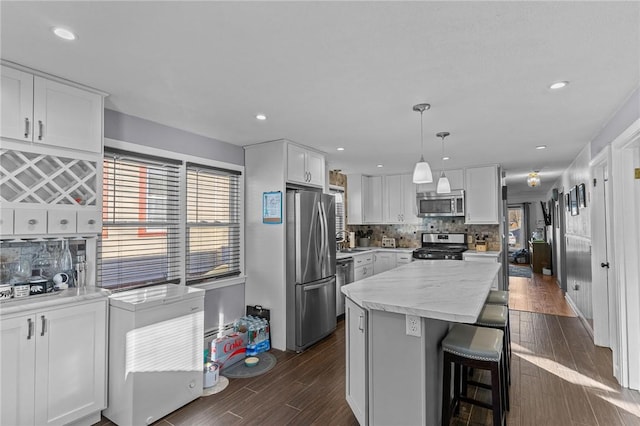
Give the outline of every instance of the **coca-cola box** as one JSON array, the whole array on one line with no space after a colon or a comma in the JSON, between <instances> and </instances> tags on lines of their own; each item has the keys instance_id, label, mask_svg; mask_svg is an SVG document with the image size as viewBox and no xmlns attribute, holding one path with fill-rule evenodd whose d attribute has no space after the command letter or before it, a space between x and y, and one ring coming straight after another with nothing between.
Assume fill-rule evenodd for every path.
<instances>
[{"instance_id":1,"label":"coca-cola box","mask_svg":"<svg viewBox=\"0 0 640 426\"><path fill-rule=\"evenodd\" d=\"M219 365L222 371L225 367L228 367L245 358L247 343L247 332L235 332L212 340L211 345L211 360Z\"/></svg>"}]
</instances>

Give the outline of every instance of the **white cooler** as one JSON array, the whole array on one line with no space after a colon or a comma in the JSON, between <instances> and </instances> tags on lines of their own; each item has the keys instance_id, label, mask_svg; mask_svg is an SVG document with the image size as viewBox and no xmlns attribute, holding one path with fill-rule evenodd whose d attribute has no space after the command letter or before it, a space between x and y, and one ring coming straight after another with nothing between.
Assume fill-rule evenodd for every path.
<instances>
[{"instance_id":1,"label":"white cooler","mask_svg":"<svg viewBox=\"0 0 640 426\"><path fill-rule=\"evenodd\" d=\"M171 284L167 284L116 293L110 296L109 367L108 405L102 414L119 426L150 424L202 395L203 385L203 366L204 290Z\"/></svg>"}]
</instances>

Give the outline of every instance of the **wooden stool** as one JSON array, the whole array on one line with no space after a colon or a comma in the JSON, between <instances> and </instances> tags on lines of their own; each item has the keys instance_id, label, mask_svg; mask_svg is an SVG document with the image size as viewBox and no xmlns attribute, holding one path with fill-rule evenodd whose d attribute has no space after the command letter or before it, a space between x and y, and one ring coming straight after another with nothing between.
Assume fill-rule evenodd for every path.
<instances>
[{"instance_id":1,"label":"wooden stool","mask_svg":"<svg viewBox=\"0 0 640 426\"><path fill-rule=\"evenodd\" d=\"M442 342L443 358L442 426L449 426L452 412L459 413L459 401L466 402L493 410L493 426L502 426L505 420L504 400L505 400L503 356L503 331L495 329L480 327L464 324L454 324ZM461 370L463 369L473 368L491 371L491 383L492 403L488 404L466 396L466 386L461 390ZM453 399L451 399L451 363L454 363L454 380Z\"/></svg>"},{"instance_id":2,"label":"wooden stool","mask_svg":"<svg viewBox=\"0 0 640 426\"><path fill-rule=\"evenodd\" d=\"M505 291L491 290L485 301L485 304L492 304L505 306L509 306L509 292Z\"/></svg>"}]
</instances>

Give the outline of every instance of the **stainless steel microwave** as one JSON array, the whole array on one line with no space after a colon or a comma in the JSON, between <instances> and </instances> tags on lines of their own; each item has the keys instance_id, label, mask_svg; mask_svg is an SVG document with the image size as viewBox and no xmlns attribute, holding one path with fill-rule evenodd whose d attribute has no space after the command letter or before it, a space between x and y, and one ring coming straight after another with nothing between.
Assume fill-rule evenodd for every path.
<instances>
[{"instance_id":1,"label":"stainless steel microwave","mask_svg":"<svg viewBox=\"0 0 640 426\"><path fill-rule=\"evenodd\" d=\"M465 214L464 208L465 204L464 195L464 190L455 190L445 194L439 194L435 192L423 192L417 193L417 211L419 217L433 217L444 216L448 217L453 216L464 216Z\"/></svg>"}]
</instances>

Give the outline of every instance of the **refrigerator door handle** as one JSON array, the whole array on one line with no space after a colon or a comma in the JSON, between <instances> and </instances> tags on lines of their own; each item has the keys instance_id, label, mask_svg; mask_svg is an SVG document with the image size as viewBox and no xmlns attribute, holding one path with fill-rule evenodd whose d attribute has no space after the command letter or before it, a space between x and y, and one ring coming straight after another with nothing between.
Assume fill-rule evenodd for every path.
<instances>
[{"instance_id":1,"label":"refrigerator door handle","mask_svg":"<svg viewBox=\"0 0 640 426\"><path fill-rule=\"evenodd\" d=\"M306 285L303 287L303 291L305 292L310 291L327 286L328 285L332 284L332 282L330 280L323 283L311 285Z\"/></svg>"},{"instance_id":2,"label":"refrigerator door handle","mask_svg":"<svg viewBox=\"0 0 640 426\"><path fill-rule=\"evenodd\" d=\"M318 202L318 212L320 228L321 236L320 242L319 261L320 271L324 271L324 265L326 254L325 256L326 246L326 231L327 233L326 225L326 221L324 217L324 213L323 206L322 202Z\"/></svg>"}]
</instances>

